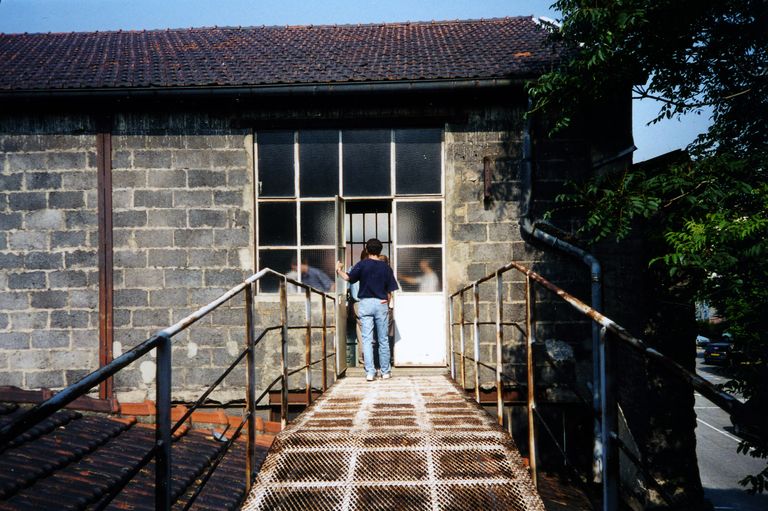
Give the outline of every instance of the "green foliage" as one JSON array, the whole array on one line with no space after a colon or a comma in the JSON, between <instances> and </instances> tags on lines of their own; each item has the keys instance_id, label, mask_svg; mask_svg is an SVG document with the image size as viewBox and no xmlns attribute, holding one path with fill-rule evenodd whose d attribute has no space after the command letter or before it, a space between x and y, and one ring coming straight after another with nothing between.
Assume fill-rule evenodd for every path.
<instances>
[{"instance_id":1,"label":"green foliage","mask_svg":"<svg viewBox=\"0 0 768 511\"><path fill-rule=\"evenodd\" d=\"M661 102L656 121L708 107L712 109L712 126L688 148L690 159L671 164L637 166L575 184L557 199L561 208L578 208L586 219L580 233L593 241L612 239L618 241L637 231L664 248L647 262L665 268L672 279L689 286L697 298L717 307L745 360L726 387L755 403L768 403L768 183L768 14L766 0L559 0L553 4L562 14L562 24L551 26L553 42L571 49L570 58L528 86L534 109L555 119L554 131L569 126L582 110L631 86L636 99L650 98ZM768 491L768 468L741 481L752 492ZM768 458L768 447L752 436L738 450L756 457Z\"/></svg>"}]
</instances>

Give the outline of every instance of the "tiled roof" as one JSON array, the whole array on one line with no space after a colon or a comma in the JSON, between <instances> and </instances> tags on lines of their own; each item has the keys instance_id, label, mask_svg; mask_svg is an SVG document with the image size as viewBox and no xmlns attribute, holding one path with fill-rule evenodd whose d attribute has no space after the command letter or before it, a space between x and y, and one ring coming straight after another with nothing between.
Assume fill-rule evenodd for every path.
<instances>
[{"instance_id":1,"label":"tiled roof","mask_svg":"<svg viewBox=\"0 0 768 511\"><path fill-rule=\"evenodd\" d=\"M156 87L247 86L318 84L332 83L486 79L535 76L547 69L557 54L546 42L546 34L531 17L512 17L501 19L361 25L175 29L171 30L32 34L0 34L0 91L138 88Z\"/></svg>"}]
</instances>

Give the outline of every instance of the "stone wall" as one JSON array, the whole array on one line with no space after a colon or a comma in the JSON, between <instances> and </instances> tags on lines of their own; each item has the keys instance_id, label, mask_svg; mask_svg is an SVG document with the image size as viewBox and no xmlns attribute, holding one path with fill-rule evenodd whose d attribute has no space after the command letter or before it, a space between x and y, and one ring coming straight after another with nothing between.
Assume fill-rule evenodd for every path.
<instances>
[{"instance_id":1,"label":"stone wall","mask_svg":"<svg viewBox=\"0 0 768 511\"><path fill-rule=\"evenodd\" d=\"M95 150L95 136L81 133L92 129L88 118L73 117L65 119L20 117L0 119L0 384L31 388L62 388L98 367L98 319L96 309L98 298L98 272L97 255L98 237Z\"/></svg>"}]
</instances>

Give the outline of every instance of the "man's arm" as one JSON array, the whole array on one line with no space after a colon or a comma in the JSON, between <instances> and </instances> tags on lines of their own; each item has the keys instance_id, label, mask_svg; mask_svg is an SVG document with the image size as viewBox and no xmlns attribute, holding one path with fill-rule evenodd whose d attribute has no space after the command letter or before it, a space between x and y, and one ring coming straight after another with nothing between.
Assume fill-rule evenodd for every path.
<instances>
[{"instance_id":1,"label":"man's arm","mask_svg":"<svg viewBox=\"0 0 768 511\"><path fill-rule=\"evenodd\" d=\"M342 262L341 261L337 261L336 270L336 272L340 277L346 281L350 280L348 273L343 270L344 266Z\"/></svg>"}]
</instances>

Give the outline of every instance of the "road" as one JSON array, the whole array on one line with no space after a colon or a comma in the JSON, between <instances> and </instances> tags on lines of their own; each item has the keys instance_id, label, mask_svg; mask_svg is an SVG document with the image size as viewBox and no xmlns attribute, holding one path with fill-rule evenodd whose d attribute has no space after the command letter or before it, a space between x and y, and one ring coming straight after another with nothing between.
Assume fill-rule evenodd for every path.
<instances>
[{"instance_id":1,"label":"road","mask_svg":"<svg viewBox=\"0 0 768 511\"><path fill-rule=\"evenodd\" d=\"M768 511L768 494L750 496L737 482L746 475L757 473L765 467L766 461L735 452L740 440L734 433L728 415L696 392L695 401L695 409L697 416L697 453L701 477L706 497L711 501L716 511ZM697 361L697 372L714 384L725 383L728 379L727 369L717 366L703 364L703 350L699 349Z\"/></svg>"}]
</instances>

